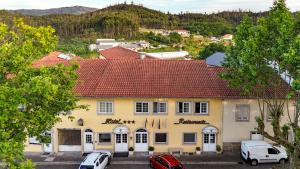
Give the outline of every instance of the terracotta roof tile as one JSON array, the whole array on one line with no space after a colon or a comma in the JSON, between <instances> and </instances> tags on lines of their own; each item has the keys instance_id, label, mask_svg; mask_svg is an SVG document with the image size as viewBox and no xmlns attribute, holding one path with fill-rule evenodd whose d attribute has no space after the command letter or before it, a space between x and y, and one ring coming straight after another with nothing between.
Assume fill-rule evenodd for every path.
<instances>
[{"instance_id":1,"label":"terracotta roof tile","mask_svg":"<svg viewBox=\"0 0 300 169\"><path fill-rule=\"evenodd\" d=\"M119 59L128 60L135 60L140 59L140 53L139 53L135 51L118 46L111 48L104 50L103 50L99 52L101 56L105 57L106 59L113 60L121 60ZM148 58L148 56L147 55L145 59L154 59L152 58Z\"/></svg>"},{"instance_id":2,"label":"terracotta roof tile","mask_svg":"<svg viewBox=\"0 0 300 169\"><path fill-rule=\"evenodd\" d=\"M58 56L65 53L63 53L58 51L53 51L55 52L52 52L40 59L34 62L33 65L37 67L43 66L47 66L56 65L54 64L69 62L69 60L63 59ZM75 61L84 60L81 57L75 56L76 57L72 57L71 60L77 60Z\"/></svg>"}]
</instances>

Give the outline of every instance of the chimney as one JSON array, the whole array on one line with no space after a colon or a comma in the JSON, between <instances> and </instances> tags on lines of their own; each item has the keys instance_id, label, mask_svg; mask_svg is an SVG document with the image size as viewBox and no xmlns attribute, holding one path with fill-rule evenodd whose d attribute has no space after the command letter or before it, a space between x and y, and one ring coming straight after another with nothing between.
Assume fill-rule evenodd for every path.
<instances>
[{"instance_id":1,"label":"chimney","mask_svg":"<svg viewBox=\"0 0 300 169\"><path fill-rule=\"evenodd\" d=\"M146 53L144 52L140 52L140 58L141 60L145 59L146 55Z\"/></svg>"}]
</instances>

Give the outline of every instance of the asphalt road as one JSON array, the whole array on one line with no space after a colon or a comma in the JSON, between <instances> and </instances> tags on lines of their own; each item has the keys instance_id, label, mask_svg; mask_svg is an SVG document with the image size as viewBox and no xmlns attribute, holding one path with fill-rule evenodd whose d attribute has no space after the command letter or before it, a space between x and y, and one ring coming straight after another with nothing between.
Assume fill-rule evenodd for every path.
<instances>
[{"instance_id":1,"label":"asphalt road","mask_svg":"<svg viewBox=\"0 0 300 169\"><path fill-rule=\"evenodd\" d=\"M187 169L270 169L275 165L267 164L262 164L256 167L254 167L244 164L241 164L237 165L186 165ZM106 168L108 169L149 169L151 168L147 165L140 165L134 164L136 165L111 165ZM54 165L48 166L42 165L44 166L38 166L37 169L78 169L79 166L77 165Z\"/></svg>"}]
</instances>

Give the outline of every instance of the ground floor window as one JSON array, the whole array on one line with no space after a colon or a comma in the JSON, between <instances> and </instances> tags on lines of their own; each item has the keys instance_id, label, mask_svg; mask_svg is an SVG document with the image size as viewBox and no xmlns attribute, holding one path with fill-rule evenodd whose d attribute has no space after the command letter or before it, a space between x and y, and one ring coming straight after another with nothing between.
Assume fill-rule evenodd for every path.
<instances>
[{"instance_id":1,"label":"ground floor window","mask_svg":"<svg viewBox=\"0 0 300 169\"><path fill-rule=\"evenodd\" d=\"M155 133L155 143L161 143L166 144L167 142L167 133Z\"/></svg>"},{"instance_id":2,"label":"ground floor window","mask_svg":"<svg viewBox=\"0 0 300 169\"><path fill-rule=\"evenodd\" d=\"M103 144L107 143L111 143L111 133L99 133L99 143L105 143Z\"/></svg>"},{"instance_id":3,"label":"ground floor window","mask_svg":"<svg viewBox=\"0 0 300 169\"><path fill-rule=\"evenodd\" d=\"M30 136L29 139L29 144L40 144L40 142L38 141L36 136Z\"/></svg>"},{"instance_id":4,"label":"ground floor window","mask_svg":"<svg viewBox=\"0 0 300 169\"><path fill-rule=\"evenodd\" d=\"M196 133L184 133L183 136L183 143L186 144L191 144L196 143Z\"/></svg>"}]
</instances>

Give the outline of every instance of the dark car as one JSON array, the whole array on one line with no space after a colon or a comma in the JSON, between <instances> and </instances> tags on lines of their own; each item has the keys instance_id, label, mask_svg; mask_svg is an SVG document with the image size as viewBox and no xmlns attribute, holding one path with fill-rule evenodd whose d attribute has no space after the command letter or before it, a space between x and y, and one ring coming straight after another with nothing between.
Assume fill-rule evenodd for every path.
<instances>
[{"instance_id":1,"label":"dark car","mask_svg":"<svg viewBox=\"0 0 300 169\"><path fill-rule=\"evenodd\" d=\"M161 155L157 155L151 156L149 160L150 160L150 167L154 169L185 169L185 167L173 156L169 154L163 154Z\"/></svg>"}]
</instances>

